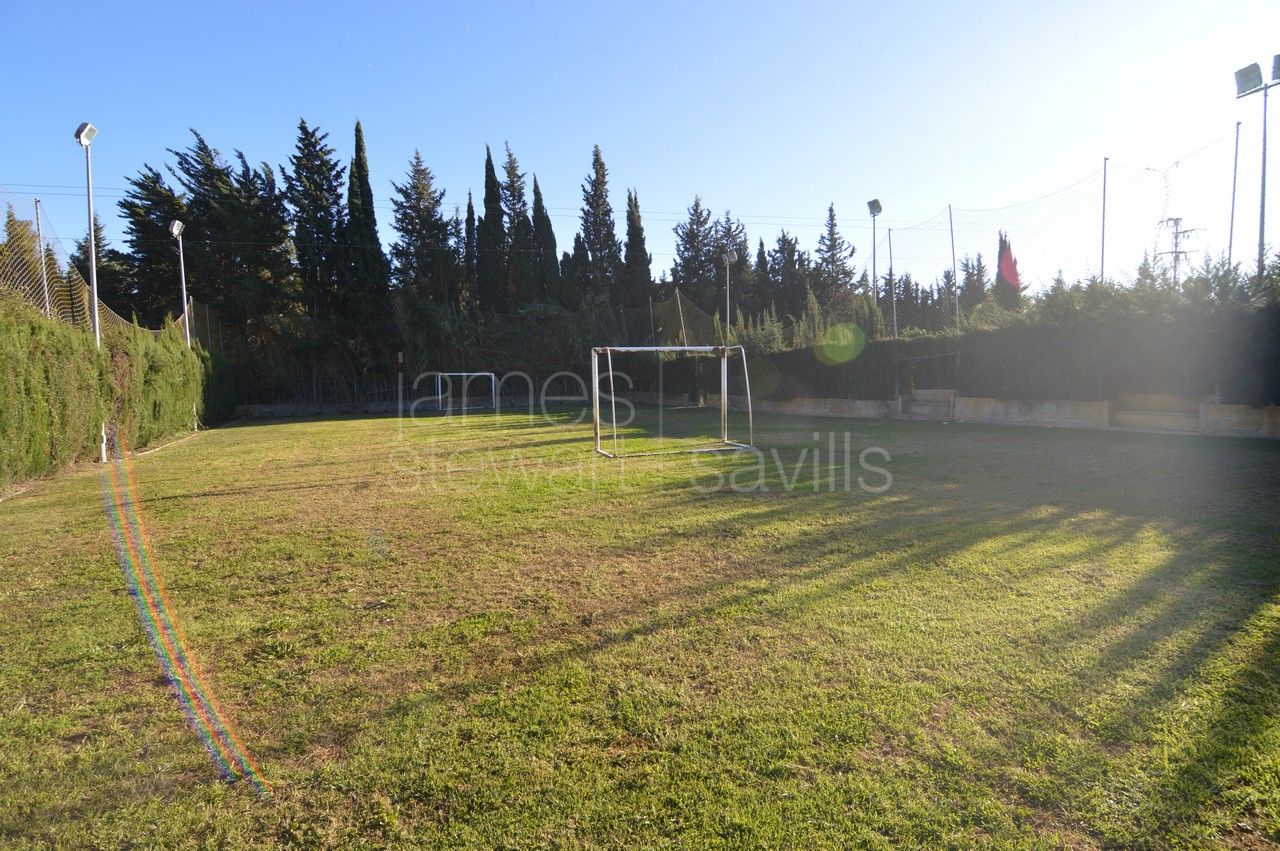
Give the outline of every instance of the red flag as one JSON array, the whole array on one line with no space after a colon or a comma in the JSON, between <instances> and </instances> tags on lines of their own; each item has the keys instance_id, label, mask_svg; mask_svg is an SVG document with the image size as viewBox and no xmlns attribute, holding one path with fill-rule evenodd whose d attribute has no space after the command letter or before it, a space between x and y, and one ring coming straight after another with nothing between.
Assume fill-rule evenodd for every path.
<instances>
[{"instance_id":1,"label":"red flag","mask_svg":"<svg viewBox=\"0 0 1280 851\"><path fill-rule=\"evenodd\" d=\"M1022 286L1019 275L1016 261L1012 253L1011 247L1006 240L1001 249L998 261L998 276L1016 290L1020 290Z\"/></svg>"}]
</instances>

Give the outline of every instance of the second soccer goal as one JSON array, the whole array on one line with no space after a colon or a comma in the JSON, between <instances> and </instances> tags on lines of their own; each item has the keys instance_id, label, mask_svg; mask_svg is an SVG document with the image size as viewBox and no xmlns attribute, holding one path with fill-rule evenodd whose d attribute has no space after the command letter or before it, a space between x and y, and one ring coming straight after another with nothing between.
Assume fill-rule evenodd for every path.
<instances>
[{"instance_id":1,"label":"second soccer goal","mask_svg":"<svg viewBox=\"0 0 1280 851\"><path fill-rule=\"evenodd\" d=\"M697 452L730 452L754 448L754 427L746 352L742 346L604 346L591 349L593 439L595 451L605 457L616 458Z\"/></svg>"}]
</instances>

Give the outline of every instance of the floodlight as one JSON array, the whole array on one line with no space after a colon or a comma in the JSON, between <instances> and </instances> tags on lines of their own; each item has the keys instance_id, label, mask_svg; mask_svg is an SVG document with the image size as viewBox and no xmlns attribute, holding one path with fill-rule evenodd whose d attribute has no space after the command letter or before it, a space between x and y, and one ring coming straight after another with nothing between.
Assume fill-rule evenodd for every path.
<instances>
[{"instance_id":1,"label":"floodlight","mask_svg":"<svg viewBox=\"0 0 1280 851\"><path fill-rule=\"evenodd\" d=\"M1261 69L1259 63L1254 63L1235 72L1235 76L1237 88L1237 98L1246 95L1261 88L1263 84Z\"/></svg>"},{"instance_id":2,"label":"floodlight","mask_svg":"<svg viewBox=\"0 0 1280 851\"><path fill-rule=\"evenodd\" d=\"M87 148L96 136L98 131L96 127L88 122L84 122L79 126L75 132L75 137L78 143Z\"/></svg>"},{"instance_id":3,"label":"floodlight","mask_svg":"<svg viewBox=\"0 0 1280 851\"><path fill-rule=\"evenodd\" d=\"M1273 56L1272 81L1275 82L1280 82L1280 54Z\"/></svg>"},{"instance_id":4,"label":"floodlight","mask_svg":"<svg viewBox=\"0 0 1280 851\"><path fill-rule=\"evenodd\" d=\"M736 263L738 257L736 250L731 247L722 256L723 260L728 264Z\"/></svg>"},{"instance_id":5,"label":"floodlight","mask_svg":"<svg viewBox=\"0 0 1280 851\"><path fill-rule=\"evenodd\" d=\"M871 216L874 217L879 215L882 211L882 207L880 201L877 199L873 199L867 202L867 206Z\"/></svg>"},{"instance_id":6,"label":"floodlight","mask_svg":"<svg viewBox=\"0 0 1280 851\"><path fill-rule=\"evenodd\" d=\"M168 229L171 235L176 239L180 237L184 229L184 224L179 220L173 220L170 224Z\"/></svg>"}]
</instances>

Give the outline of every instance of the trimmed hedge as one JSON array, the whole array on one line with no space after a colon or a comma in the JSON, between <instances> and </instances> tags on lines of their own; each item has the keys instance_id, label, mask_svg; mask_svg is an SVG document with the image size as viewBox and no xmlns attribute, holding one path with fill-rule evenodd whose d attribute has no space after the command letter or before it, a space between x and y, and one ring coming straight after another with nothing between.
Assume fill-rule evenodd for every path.
<instances>
[{"instance_id":1,"label":"trimmed hedge","mask_svg":"<svg viewBox=\"0 0 1280 851\"><path fill-rule=\"evenodd\" d=\"M179 325L170 321L158 335L133 326L105 328L101 351L87 331L46 317L9 293L0 293L0 485L52 472L77 460L96 457L100 425L105 418L113 428L122 429L128 447L141 447L174 433L192 428L196 419L210 424L228 417L234 404L225 363L200 349L187 348Z\"/></svg>"},{"instance_id":2,"label":"trimmed hedge","mask_svg":"<svg viewBox=\"0 0 1280 851\"><path fill-rule=\"evenodd\" d=\"M1191 397L1216 395L1225 402L1257 405L1280 404L1280 306L1258 310L1190 313L1172 318L1128 317L1067 325L1021 325L954 336L872 341L849 363L825 365L815 350L805 349L754 357L751 362L753 391L762 398L810 397L892 399L896 381L903 393L913 388L950 388L964 395L1008 399L1110 400L1129 393L1170 394Z\"/></svg>"},{"instance_id":3,"label":"trimmed hedge","mask_svg":"<svg viewBox=\"0 0 1280 851\"><path fill-rule=\"evenodd\" d=\"M107 363L106 353L97 351L92 336L74 327L47 319L11 294L0 292L0 485L31 476L47 473L84 457L91 457L98 445L99 427L106 409Z\"/></svg>"}]
</instances>

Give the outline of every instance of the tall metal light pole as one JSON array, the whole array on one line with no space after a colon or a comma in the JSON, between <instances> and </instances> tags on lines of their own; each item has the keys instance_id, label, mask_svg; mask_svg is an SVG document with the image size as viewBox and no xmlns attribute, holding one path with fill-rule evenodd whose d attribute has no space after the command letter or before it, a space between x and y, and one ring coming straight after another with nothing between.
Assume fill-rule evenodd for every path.
<instances>
[{"instance_id":1,"label":"tall metal light pole","mask_svg":"<svg viewBox=\"0 0 1280 851\"><path fill-rule=\"evenodd\" d=\"M730 301L730 268L733 263L737 261L738 255L735 248L729 247L727 251L722 254L722 259L725 265L726 274L725 311L725 340L728 341L728 335L731 324Z\"/></svg>"},{"instance_id":2,"label":"tall metal light pole","mask_svg":"<svg viewBox=\"0 0 1280 851\"><path fill-rule=\"evenodd\" d=\"M85 155L88 222L88 251L90 274L91 312L91 324L95 338L95 342L100 348L101 342L101 334L99 324L97 278L96 280L96 252L93 201L91 159L90 146L97 134L97 128L88 121L80 125L75 132L76 141L83 147Z\"/></svg>"},{"instance_id":3,"label":"tall metal light pole","mask_svg":"<svg viewBox=\"0 0 1280 851\"><path fill-rule=\"evenodd\" d=\"M178 220L173 220L169 226L169 231L177 242L178 248L180 271L180 285L182 304L182 314L185 343L191 348L191 342L189 316L189 307L185 279L185 270L182 235L184 224Z\"/></svg>"},{"instance_id":4,"label":"tall metal light pole","mask_svg":"<svg viewBox=\"0 0 1280 851\"><path fill-rule=\"evenodd\" d=\"M1266 195L1267 143L1267 110L1269 89L1280 84L1280 53L1273 57L1272 82L1263 84L1260 66L1257 62L1235 72L1237 91L1237 99L1261 91L1263 96L1261 181L1261 191L1259 230L1258 259L1258 278L1261 282L1265 268L1265 217Z\"/></svg>"},{"instance_id":5,"label":"tall metal light pole","mask_svg":"<svg viewBox=\"0 0 1280 851\"><path fill-rule=\"evenodd\" d=\"M1228 243L1227 260L1229 269L1233 268L1234 220L1235 216L1238 169L1239 141L1241 121L1237 121L1235 125L1235 136L1233 160L1233 170Z\"/></svg>"},{"instance_id":6,"label":"tall metal light pole","mask_svg":"<svg viewBox=\"0 0 1280 851\"><path fill-rule=\"evenodd\" d=\"M75 139L84 148L86 165L86 182L88 221L88 250L90 271L91 315L91 322L94 334L96 347L101 349L101 335L96 272L96 250L93 205L91 160L90 146L98 132L96 127L88 122L83 122L75 132ZM100 463L106 463L106 441L105 422L102 422L100 432Z\"/></svg>"},{"instance_id":7,"label":"tall metal light pole","mask_svg":"<svg viewBox=\"0 0 1280 851\"><path fill-rule=\"evenodd\" d=\"M878 283L876 261L876 218L882 211L882 207L879 199L873 199L867 202L867 206L872 219L873 233L873 257L872 280L872 290L873 298L878 290Z\"/></svg>"}]
</instances>

